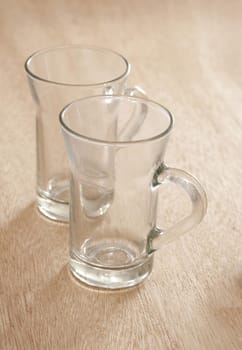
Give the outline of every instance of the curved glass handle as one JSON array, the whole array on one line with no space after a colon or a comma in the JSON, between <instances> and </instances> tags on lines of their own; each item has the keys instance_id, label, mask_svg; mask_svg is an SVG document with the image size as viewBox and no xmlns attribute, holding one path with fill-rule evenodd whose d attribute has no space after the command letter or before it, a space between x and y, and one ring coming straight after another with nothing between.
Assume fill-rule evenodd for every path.
<instances>
[{"instance_id":1,"label":"curved glass handle","mask_svg":"<svg viewBox=\"0 0 242 350\"><path fill-rule=\"evenodd\" d=\"M162 245L171 241L175 239L182 234L192 229L196 225L200 223L206 213L207 207L207 201L206 194L204 190L198 181L191 175L180 169L170 168L163 164L158 169L155 174L153 178L153 187L159 186L165 183L173 183L181 187L189 196L192 203L192 209L191 214L169 228L167 229L163 229L156 227L149 233L148 242L148 254L158 249Z\"/></svg>"},{"instance_id":2,"label":"curved glass handle","mask_svg":"<svg viewBox=\"0 0 242 350\"><path fill-rule=\"evenodd\" d=\"M130 141L136 134L143 123L146 117L147 113L147 106L144 104L142 104L142 108L139 114L135 109L130 115L130 117L123 126L121 130L119 130L118 135L119 139L122 139L126 141ZM147 95L145 91L140 87L136 85L133 86L125 89L123 93L125 95L133 97L133 96L142 98L147 99ZM104 90L103 89L103 94L108 96L113 95L115 95L112 86L106 86Z\"/></svg>"},{"instance_id":3,"label":"curved glass handle","mask_svg":"<svg viewBox=\"0 0 242 350\"><path fill-rule=\"evenodd\" d=\"M147 95L144 89L136 85L133 86L125 89L123 93L126 95L133 97L134 96L136 97L147 98ZM114 95L114 91L112 87L113 86L105 86L104 91L103 89L103 94L106 95Z\"/></svg>"},{"instance_id":4,"label":"curved glass handle","mask_svg":"<svg viewBox=\"0 0 242 350\"><path fill-rule=\"evenodd\" d=\"M128 141L135 137L136 133L138 132L146 117L147 113L147 106L144 104L141 105L141 109L138 114L136 109L135 107L132 113L131 112L129 118L123 126L122 130L119 131L119 138ZM138 86L132 86L134 87L126 88L123 94L133 97L133 96L142 98L147 99L147 97L146 93L143 89Z\"/></svg>"},{"instance_id":5,"label":"curved glass handle","mask_svg":"<svg viewBox=\"0 0 242 350\"><path fill-rule=\"evenodd\" d=\"M136 85L133 86L125 89L124 94L126 95L138 97L147 98L147 95L145 91L140 87Z\"/></svg>"}]
</instances>

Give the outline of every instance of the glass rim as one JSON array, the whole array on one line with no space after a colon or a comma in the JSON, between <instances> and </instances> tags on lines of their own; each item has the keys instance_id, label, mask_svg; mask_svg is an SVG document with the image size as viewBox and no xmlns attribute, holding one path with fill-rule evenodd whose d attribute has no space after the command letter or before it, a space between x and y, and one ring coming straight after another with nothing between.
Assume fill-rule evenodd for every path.
<instances>
[{"instance_id":1,"label":"glass rim","mask_svg":"<svg viewBox=\"0 0 242 350\"><path fill-rule=\"evenodd\" d=\"M95 144L111 146L118 146L147 143L150 142L155 141L164 137L169 134L173 127L174 121L172 113L165 107L159 103L152 100L146 99L139 97L130 96L126 95L97 95L95 96L90 96L75 100L68 104L63 108L59 114L59 121L63 130L75 137ZM127 100L136 101L155 106L157 108L161 109L166 112L166 113L169 118L169 125L165 129L165 130L151 137L149 137L132 141L109 141L96 138L89 137L77 132L67 125L64 119L65 117L65 113L70 107L83 101L99 100L106 99L106 98L119 99Z\"/></svg>"},{"instance_id":2,"label":"glass rim","mask_svg":"<svg viewBox=\"0 0 242 350\"><path fill-rule=\"evenodd\" d=\"M78 44L74 45L70 44L71 45L65 45L49 47L38 50L33 53L25 60L24 67L27 74L33 78L40 81L51 84L63 86L89 87L90 86L100 86L109 84L117 81L121 79L126 77L130 72L130 65L125 57L121 54L114 50L102 47L97 46L79 45ZM33 73L30 67L30 63L31 63L33 59L41 54L46 53L57 50L71 49L72 48L84 50L92 50L98 52L98 51L107 52L111 53L121 58L125 65L125 71L120 75L112 79L105 81L101 82L84 84L82 83L69 83L61 82L49 79L46 79L37 74Z\"/></svg>"}]
</instances>

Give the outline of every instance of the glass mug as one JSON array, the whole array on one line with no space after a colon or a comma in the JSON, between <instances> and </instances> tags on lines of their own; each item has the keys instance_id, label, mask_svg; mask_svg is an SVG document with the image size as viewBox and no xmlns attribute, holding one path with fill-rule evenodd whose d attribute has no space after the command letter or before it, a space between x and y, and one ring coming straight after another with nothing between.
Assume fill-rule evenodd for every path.
<instances>
[{"instance_id":1,"label":"glass mug","mask_svg":"<svg viewBox=\"0 0 242 350\"><path fill-rule=\"evenodd\" d=\"M130 66L126 59L121 55L108 49L93 47L86 47L75 45L57 47L44 49L37 52L32 55L26 60L25 67L32 95L37 107L36 122L37 168L37 206L40 212L51 219L63 221L69 221L69 174L68 165L58 121L58 115L63 106L76 99L88 96L100 94L105 95L118 94L139 95L144 96L145 94L142 89L136 86L130 88L126 88L126 81L130 71Z\"/></svg>"},{"instance_id":2,"label":"glass mug","mask_svg":"<svg viewBox=\"0 0 242 350\"><path fill-rule=\"evenodd\" d=\"M70 237L70 269L74 276L81 281L93 286L114 289L136 285L145 279L150 273L152 269L154 252L163 244L176 238L181 234L189 230L201 221L205 214L207 204L205 192L197 180L189 174L181 170L168 167L164 163L164 154L173 123L172 115L167 109L156 103L145 99L125 96L95 96L75 101L63 109L60 115L60 121L68 155L71 174ZM160 185L169 182L181 186L189 196L192 204L192 211L190 215L168 229L160 229L156 224L158 194ZM136 120L140 120L138 128Z\"/></svg>"}]
</instances>

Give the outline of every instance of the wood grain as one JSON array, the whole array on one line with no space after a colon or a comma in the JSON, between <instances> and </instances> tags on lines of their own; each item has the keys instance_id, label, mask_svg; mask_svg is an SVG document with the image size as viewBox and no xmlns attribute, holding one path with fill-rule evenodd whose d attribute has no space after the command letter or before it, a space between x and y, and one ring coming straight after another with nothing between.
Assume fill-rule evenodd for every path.
<instances>
[{"instance_id":1,"label":"wood grain","mask_svg":"<svg viewBox=\"0 0 242 350\"><path fill-rule=\"evenodd\" d=\"M0 35L1 43L0 66L1 73L0 86L1 99L0 180L1 191L0 202L0 349L24 349L99 349L153 349L162 350L171 349L200 350L207 349L242 350L242 198L241 194L242 176L242 84L241 73L242 1L174 0L87 1L81 0L55 1L8 0L0 3ZM185 236L156 253L154 272L144 284L126 291L111 292L95 291L77 283L68 273L68 226L51 222L39 215L34 207L35 191L35 159L34 108L24 74L23 63L26 57L38 48L69 43L89 44L110 47L124 54L133 65L131 81L145 87L149 96L171 109L176 121L172 139L166 156L168 164L186 169L198 177L207 191L209 206L206 218L200 226ZM172 191L164 190L163 199L166 194L167 210L161 208L159 220L163 223L172 220L174 207L177 215L182 212L183 204Z\"/></svg>"}]
</instances>

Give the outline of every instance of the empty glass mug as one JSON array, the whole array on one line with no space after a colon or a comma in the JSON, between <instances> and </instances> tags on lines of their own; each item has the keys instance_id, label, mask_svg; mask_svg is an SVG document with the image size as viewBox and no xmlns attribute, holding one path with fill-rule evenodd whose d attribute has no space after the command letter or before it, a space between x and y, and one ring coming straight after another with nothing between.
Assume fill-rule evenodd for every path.
<instances>
[{"instance_id":1,"label":"empty glass mug","mask_svg":"<svg viewBox=\"0 0 242 350\"><path fill-rule=\"evenodd\" d=\"M69 173L67 161L58 121L58 115L63 106L76 99L87 96L101 94L126 94L133 95L137 93L143 95L144 93L142 89L135 86L130 88L126 88L126 81L130 71L130 66L126 59L121 55L113 51L107 49L94 47L85 47L74 45L59 47L44 49L37 52L32 55L26 60L25 67L32 95L37 107L36 122L37 164L37 206L41 213L54 220L68 221L69 217Z\"/></svg>"},{"instance_id":2,"label":"empty glass mug","mask_svg":"<svg viewBox=\"0 0 242 350\"><path fill-rule=\"evenodd\" d=\"M106 288L121 288L134 285L144 280L151 273L154 252L164 243L172 240L190 229L201 221L206 211L206 196L204 190L196 179L184 171L168 167L164 162L164 154L173 123L172 117L169 111L157 103L140 98L124 96L95 96L75 101L64 108L60 115L60 121L68 155L71 174L70 237L70 267L73 274L80 280L90 285ZM170 228L159 228L156 223L158 194L160 185L168 182L174 183L182 188L189 195L192 205L192 213ZM136 120L140 120L138 128Z\"/></svg>"}]
</instances>

